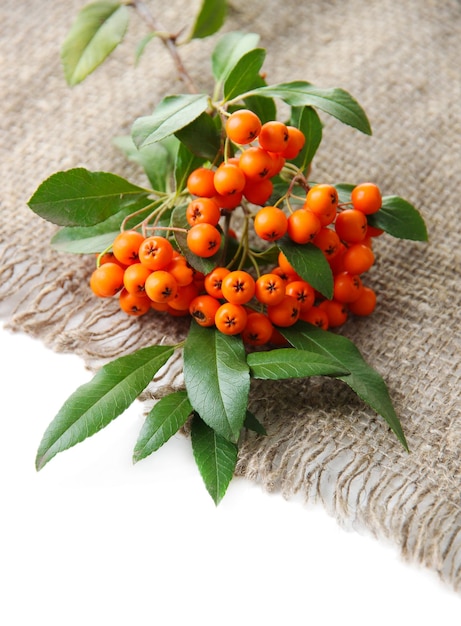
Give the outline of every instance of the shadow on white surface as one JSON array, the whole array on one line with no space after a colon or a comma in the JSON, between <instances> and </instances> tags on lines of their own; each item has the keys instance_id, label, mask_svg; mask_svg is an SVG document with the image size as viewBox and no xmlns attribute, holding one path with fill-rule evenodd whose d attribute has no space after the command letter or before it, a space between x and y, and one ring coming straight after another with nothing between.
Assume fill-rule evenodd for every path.
<instances>
[{"instance_id":1,"label":"shadow on white surface","mask_svg":"<svg viewBox=\"0 0 461 626\"><path fill-rule=\"evenodd\" d=\"M392 624L460 624L461 600L431 572L403 562L394 548L374 539L341 529L320 507L284 500L280 495L264 493L259 486L242 479L234 479L220 506L214 507L195 466L189 441L178 434L152 456L133 466L130 456L143 420L141 406L138 402L100 433L56 457L37 475L33 464L42 433L69 394L92 377L77 356L55 354L31 338L1 330L0 335L2 374L1 464L2 468L1 567L3 578L0 623L9 626L35 624L51 626L156 624L163 626L196 623L202 626L338 624L360 626Z\"/></svg>"}]
</instances>

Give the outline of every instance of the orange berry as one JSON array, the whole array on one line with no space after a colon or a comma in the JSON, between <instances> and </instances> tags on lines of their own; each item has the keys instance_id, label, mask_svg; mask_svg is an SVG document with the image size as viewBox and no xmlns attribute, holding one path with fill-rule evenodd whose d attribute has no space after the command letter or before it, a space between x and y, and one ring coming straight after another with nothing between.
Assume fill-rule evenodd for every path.
<instances>
[{"instance_id":1,"label":"orange berry","mask_svg":"<svg viewBox=\"0 0 461 626\"><path fill-rule=\"evenodd\" d=\"M366 182L358 185L352 190L351 199L354 208L362 212L367 215L377 212L382 207L382 196L379 188L375 183Z\"/></svg>"},{"instance_id":2,"label":"orange berry","mask_svg":"<svg viewBox=\"0 0 461 626\"><path fill-rule=\"evenodd\" d=\"M335 257L339 252L341 248L341 242L339 236L333 229L326 227L322 227L313 240L312 243L322 251L325 256L329 261Z\"/></svg>"},{"instance_id":3,"label":"orange berry","mask_svg":"<svg viewBox=\"0 0 461 626\"><path fill-rule=\"evenodd\" d=\"M139 247L139 261L144 265L151 270L159 270L163 269L172 261L174 252L173 246L165 237L159 236L152 236L145 239Z\"/></svg>"},{"instance_id":4,"label":"orange berry","mask_svg":"<svg viewBox=\"0 0 461 626\"><path fill-rule=\"evenodd\" d=\"M125 269L123 280L124 286L129 293L137 295L145 296L145 282L151 271L141 263L136 263L129 266Z\"/></svg>"},{"instance_id":5,"label":"orange berry","mask_svg":"<svg viewBox=\"0 0 461 626\"><path fill-rule=\"evenodd\" d=\"M189 225L192 226L199 223L208 223L216 226L220 220L221 212L217 202L211 198L206 197L202 197L191 201L188 205L186 211L186 219Z\"/></svg>"},{"instance_id":6,"label":"orange berry","mask_svg":"<svg viewBox=\"0 0 461 626\"><path fill-rule=\"evenodd\" d=\"M138 261L138 250L144 239L143 235L137 231L131 230L127 230L118 234L114 240L112 246L112 250L114 255L118 261L127 266Z\"/></svg>"},{"instance_id":7,"label":"orange berry","mask_svg":"<svg viewBox=\"0 0 461 626\"><path fill-rule=\"evenodd\" d=\"M269 121L262 125L258 138L260 146L265 150L270 152L281 153L286 149L288 145L289 135L287 126L283 123L278 121Z\"/></svg>"},{"instance_id":8,"label":"orange berry","mask_svg":"<svg viewBox=\"0 0 461 626\"><path fill-rule=\"evenodd\" d=\"M254 346L259 346L267 344L272 336L274 328L272 323L266 315L260 312L253 312L247 315L247 319L245 327L242 333L242 338L245 343Z\"/></svg>"},{"instance_id":9,"label":"orange berry","mask_svg":"<svg viewBox=\"0 0 461 626\"><path fill-rule=\"evenodd\" d=\"M291 296L295 298L299 305L302 312L306 311L312 307L314 303L315 297L315 291L313 287L307 282L303 280L297 280L291 282L287 284L286 289L286 294Z\"/></svg>"},{"instance_id":10,"label":"orange berry","mask_svg":"<svg viewBox=\"0 0 461 626\"><path fill-rule=\"evenodd\" d=\"M184 286L190 284L194 279L194 272L193 268L189 266L186 259L181 255L177 255L171 262L168 266L166 266L165 270L172 274L179 286Z\"/></svg>"},{"instance_id":11,"label":"orange berry","mask_svg":"<svg viewBox=\"0 0 461 626\"><path fill-rule=\"evenodd\" d=\"M187 180L187 188L190 194L200 197L206 197L210 198L214 196L216 192L214 186L214 171L208 168L200 167L192 171Z\"/></svg>"},{"instance_id":12,"label":"orange berry","mask_svg":"<svg viewBox=\"0 0 461 626\"><path fill-rule=\"evenodd\" d=\"M192 299L189 305L189 310L190 314L199 325L205 327L210 327L214 325L216 313L221 305L217 299L207 294L201 294Z\"/></svg>"},{"instance_id":13,"label":"orange berry","mask_svg":"<svg viewBox=\"0 0 461 626\"><path fill-rule=\"evenodd\" d=\"M267 314L270 320L274 325L282 327L289 327L296 323L300 315L300 306L297 300L293 296L285 295L284 299L279 304L267 307Z\"/></svg>"},{"instance_id":14,"label":"orange berry","mask_svg":"<svg viewBox=\"0 0 461 626\"><path fill-rule=\"evenodd\" d=\"M239 161L239 167L244 173L247 179L260 181L270 177L274 163L270 154L265 150L260 147L249 147L242 152Z\"/></svg>"},{"instance_id":15,"label":"orange berry","mask_svg":"<svg viewBox=\"0 0 461 626\"><path fill-rule=\"evenodd\" d=\"M243 194L247 200L253 204L263 206L268 201L272 194L273 190L273 183L269 178L261 181L257 181L247 180L243 190Z\"/></svg>"},{"instance_id":16,"label":"orange berry","mask_svg":"<svg viewBox=\"0 0 461 626\"><path fill-rule=\"evenodd\" d=\"M359 276L350 274L345 271L334 276L334 282L333 293L334 299L342 303L351 303L358 299L363 289L363 285Z\"/></svg>"},{"instance_id":17,"label":"orange berry","mask_svg":"<svg viewBox=\"0 0 461 626\"><path fill-rule=\"evenodd\" d=\"M285 295L285 281L278 275L274 273L262 274L255 282L255 296L257 300L263 304L272 305L280 303L283 299Z\"/></svg>"},{"instance_id":18,"label":"orange berry","mask_svg":"<svg viewBox=\"0 0 461 626\"><path fill-rule=\"evenodd\" d=\"M321 222L317 215L311 211L304 209L297 209L288 218L288 225L287 232L289 237L298 244L303 244L312 242L320 230L321 226Z\"/></svg>"},{"instance_id":19,"label":"orange berry","mask_svg":"<svg viewBox=\"0 0 461 626\"><path fill-rule=\"evenodd\" d=\"M305 312L300 313L300 319L313 325L324 330L327 330L329 326L328 316L325 310L320 308L319 306L315 305Z\"/></svg>"},{"instance_id":20,"label":"orange berry","mask_svg":"<svg viewBox=\"0 0 461 626\"><path fill-rule=\"evenodd\" d=\"M124 269L117 264L108 262L100 266L94 270L90 278L90 287L94 294L99 297L110 297L114 295L123 288Z\"/></svg>"},{"instance_id":21,"label":"orange berry","mask_svg":"<svg viewBox=\"0 0 461 626\"><path fill-rule=\"evenodd\" d=\"M222 287L222 281L225 276L230 273L230 270L224 267L217 267L205 276L204 283L204 287L207 293L211 296L215 298L223 298Z\"/></svg>"},{"instance_id":22,"label":"orange berry","mask_svg":"<svg viewBox=\"0 0 461 626\"><path fill-rule=\"evenodd\" d=\"M347 306L343 303L339 302L335 300L325 300L319 304L319 308L324 310L326 312L328 319L328 327L337 327L343 325L347 320L348 315L348 311Z\"/></svg>"},{"instance_id":23,"label":"orange berry","mask_svg":"<svg viewBox=\"0 0 461 626\"><path fill-rule=\"evenodd\" d=\"M336 189L334 186L327 184L319 184L310 188L306 196L304 208L312 211L318 216L323 227L333 222L336 216L338 204L338 194Z\"/></svg>"},{"instance_id":24,"label":"orange berry","mask_svg":"<svg viewBox=\"0 0 461 626\"><path fill-rule=\"evenodd\" d=\"M173 276L168 272L164 270L155 270L148 277L145 284L145 292L152 301L159 303L166 303L172 300L175 296L178 290L178 286Z\"/></svg>"},{"instance_id":25,"label":"orange berry","mask_svg":"<svg viewBox=\"0 0 461 626\"><path fill-rule=\"evenodd\" d=\"M375 310L377 299L375 291L373 289L364 286L360 295L354 302L348 304L348 308L353 314L361 316L368 316Z\"/></svg>"},{"instance_id":26,"label":"orange berry","mask_svg":"<svg viewBox=\"0 0 461 626\"><path fill-rule=\"evenodd\" d=\"M191 302L198 294L198 287L192 282L187 285L179 286L175 295L172 299L168 301L168 305L175 310L185 311L189 311L189 306Z\"/></svg>"},{"instance_id":27,"label":"orange berry","mask_svg":"<svg viewBox=\"0 0 461 626\"><path fill-rule=\"evenodd\" d=\"M219 307L215 315L215 325L223 334L230 335L240 334L245 328L247 317L247 313L242 305L226 302Z\"/></svg>"},{"instance_id":28,"label":"orange berry","mask_svg":"<svg viewBox=\"0 0 461 626\"><path fill-rule=\"evenodd\" d=\"M245 304L251 300L255 293L255 280L250 274L242 270L236 270L230 272L223 277L221 287L223 297L229 302L236 304Z\"/></svg>"},{"instance_id":29,"label":"orange berry","mask_svg":"<svg viewBox=\"0 0 461 626\"><path fill-rule=\"evenodd\" d=\"M222 163L215 172L214 177L214 185L217 193L222 196L232 196L243 191L246 181L245 175L238 165L230 163Z\"/></svg>"},{"instance_id":30,"label":"orange berry","mask_svg":"<svg viewBox=\"0 0 461 626\"><path fill-rule=\"evenodd\" d=\"M267 206L258 211L254 219L254 229L257 235L262 239L266 241L274 241L280 239L287 232L288 222L286 215L282 210L274 206Z\"/></svg>"},{"instance_id":31,"label":"orange berry","mask_svg":"<svg viewBox=\"0 0 461 626\"><path fill-rule=\"evenodd\" d=\"M361 274L369 270L374 263L375 259L374 253L370 247L364 244L356 243L345 250L343 257L343 266L344 270L352 274Z\"/></svg>"},{"instance_id":32,"label":"orange berry","mask_svg":"<svg viewBox=\"0 0 461 626\"><path fill-rule=\"evenodd\" d=\"M128 292L125 288L120 292L119 301L120 308L126 313L133 316L140 316L146 314L151 308L151 300L145 295L140 295Z\"/></svg>"},{"instance_id":33,"label":"orange berry","mask_svg":"<svg viewBox=\"0 0 461 626\"><path fill-rule=\"evenodd\" d=\"M367 230L367 219L364 213L356 209L347 209L337 214L335 225L335 230L341 240L347 243L359 243L365 238Z\"/></svg>"},{"instance_id":34,"label":"orange berry","mask_svg":"<svg viewBox=\"0 0 461 626\"><path fill-rule=\"evenodd\" d=\"M215 226L205 223L193 225L187 232L187 239L186 239L189 250L198 256L205 258L209 258L219 251L221 241L221 237L220 233Z\"/></svg>"},{"instance_id":35,"label":"orange berry","mask_svg":"<svg viewBox=\"0 0 461 626\"><path fill-rule=\"evenodd\" d=\"M226 195L214 194L213 199L221 209L231 211L241 204L242 199L243 195L243 191L234 194Z\"/></svg>"},{"instance_id":36,"label":"orange berry","mask_svg":"<svg viewBox=\"0 0 461 626\"><path fill-rule=\"evenodd\" d=\"M281 155L287 159L293 159L297 157L300 152L303 148L305 143L305 136L300 129L292 126L287 126L288 134L288 142Z\"/></svg>"},{"instance_id":37,"label":"orange berry","mask_svg":"<svg viewBox=\"0 0 461 626\"><path fill-rule=\"evenodd\" d=\"M244 145L252 142L257 138L261 129L261 120L253 111L246 109L239 109L230 115L225 124L225 130L228 138L236 144Z\"/></svg>"}]
</instances>

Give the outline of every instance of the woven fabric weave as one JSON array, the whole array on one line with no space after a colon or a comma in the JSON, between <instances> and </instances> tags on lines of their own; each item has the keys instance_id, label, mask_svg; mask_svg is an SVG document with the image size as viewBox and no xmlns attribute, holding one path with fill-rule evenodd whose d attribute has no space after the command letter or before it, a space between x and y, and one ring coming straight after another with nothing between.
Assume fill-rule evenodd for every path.
<instances>
[{"instance_id":1,"label":"woven fabric weave","mask_svg":"<svg viewBox=\"0 0 461 626\"><path fill-rule=\"evenodd\" d=\"M429 228L429 244L401 241L383 235L376 243L377 262L366 279L379 293L378 310L368 319L348 321L340 331L355 342L368 362L384 376L412 451L407 455L383 422L338 380L321 380L253 383L251 407L267 427L267 438L245 435L236 471L268 488L322 502L341 524L391 539L405 556L434 570L459 592L461 588L461 454L461 402L459 396L461 372L460 305L461 236L457 190L461 183L461 5L459 1L399 0L313 0L309 3L233 0L225 29L259 32L267 54L265 67L268 83L304 78L321 87L343 87L357 98L369 115L374 134L369 138L323 115L324 139L315 160L312 178L320 182L377 182L385 194L398 194L419 208ZM0 311L9 328L37 336L55 350L77 352L92 369L116 355L165 339L176 340L184 334L184 324L164 317L132 319L118 311L116 303L96 300L87 289L91 259L54 252L48 245L54 228L31 213L25 204L42 180L57 171L82 166L92 170L115 172L135 182L144 182L143 174L123 157L112 142L114 135L128 134L135 118L149 113L164 94L184 91L160 42L152 42L135 68L135 45L148 32L142 21L133 16L127 38L105 65L74 89L66 87L59 59L60 45L82 2L50 0L46 3L5 1L0 10L0 46L2 113L0 120L1 181L0 266ZM211 84L209 56L216 37L191 43L184 51L185 62L195 80L207 91ZM175 31L189 23L198 3L170 0L160 19L165 27ZM157 387L182 385L179 358L159 375Z\"/></svg>"}]
</instances>

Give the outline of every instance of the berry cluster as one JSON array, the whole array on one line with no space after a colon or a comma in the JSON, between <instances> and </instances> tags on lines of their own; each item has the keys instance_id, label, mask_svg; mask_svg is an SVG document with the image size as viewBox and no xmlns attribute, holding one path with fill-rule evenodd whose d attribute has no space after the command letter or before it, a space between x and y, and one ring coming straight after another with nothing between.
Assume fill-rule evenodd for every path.
<instances>
[{"instance_id":1,"label":"berry cluster","mask_svg":"<svg viewBox=\"0 0 461 626\"><path fill-rule=\"evenodd\" d=\"M362 183L352 190L350 202L340 204L337 189L329 184L310 185L299 175L306 197L295 196L290 189L285 196L268 205L274 190L273 179L281 173L288 160L295 159L304 147L305 137L299 129L277 121L263 123L251 110L241 109L228 116L224 125L225 139L224 158L220 164L197 167L187 179L187 191L190 195L185 215L188 226L185 230L187 251L201 258L219 258L212 270L204 274L191 267L171 236L174 228L165 227L165 236L147 236L136 230L122 231L113 242L110 252L98 256L98 267L92 274L90 285L96 295L107 298L119 292L120 308L130 315L142 315L153 309L177 315L191 315L201 326L215 326L226 335L240 334L249 345L261 345L278 340L277 327L287 327L302 319L325 329L343 324L350 313L367 316L375 309L376 295L371 288L364 286L361 277L375 262L371 239L383 232L368 225L367 216L381 209L380 189L374 183ZM234 259L229 263L219 255L223 236L230 237L229 218L225 233L219 222L224 214L227 218L240 206L248 223L252 223L256 236L270 244L286 236L297 244L312 244L320 249L329 263L334 279L333 299L327 300L296 272L283 252L278 253L278 266L262 270L253 258L254 273L244 270L241 263L235 268ZM249 205L260 206L253 213Z\"/></svg>"}]
</instances>

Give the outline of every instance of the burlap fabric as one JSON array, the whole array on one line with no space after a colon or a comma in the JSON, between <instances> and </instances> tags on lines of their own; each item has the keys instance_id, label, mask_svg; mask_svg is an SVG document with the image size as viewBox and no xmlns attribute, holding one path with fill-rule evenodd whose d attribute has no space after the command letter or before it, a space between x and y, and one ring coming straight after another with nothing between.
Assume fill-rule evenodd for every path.
<instances>
[{"instance_id":1,"label":"burlap fabric","mask_svg":"<svg viewBox=\"0 0 461 626\"><path fill-rule=\"evenodd\" d=\"M375 135L369 138L326 117L324 139L316 159L313 178L325 182L375 180L386 194L395 193L413 202L424 216L431 237L428 245L381 237L376 246L378 261L366 280L379 291L379 306L372 318L351 321L340 331L356 342L365 357L385 378L408 439L412 454L405 453L383 421L364 406L346 386L324 379L253 385L252 406L269 431L266 439L247 434L241 449L238 472L268 488L322 502L341 524L390 538L408 558L430 567L457 590L461 588L460 434L461 418L459 394L461 370L460 312L461 292L459 286L461 234L457 193L461 183L461 4L455 0L382 0L360 1L234 0L226 28L259 32L268 54L265 67L269 83L303 78L323 87L341 86L351 92L367 110ZM54 229L27 210L26 202L41 181L54 172L78 166L115 172L135 182L144 182L143 176L112 144L113 135L127 134L136 117L149 113L163 95L183 91L170 60L160 43L154 41L136 68L133 61L136 44L147 31L140 19L133 18L127 40L105 66L72 91L65 85L59 58L59 47L82 1L6 0L0 9L1 162L0 287L1 312L9 327L37 336L56 351L74 351L92 368L114 356L159 340L174 341L183 335L184 323L161 317L132 319L117 311L116 303L96 300L87 287L92 260L53 252L47 244ZM197 83L207 89L211 82L208 57L216 38L191 44L183 50L185 62ZM171 0L161 10L162 25L172 30L185 26L199 3ZM179 359L163 372L159 385L181 385L181 364Z\"/></svg>"}]
</instances>

